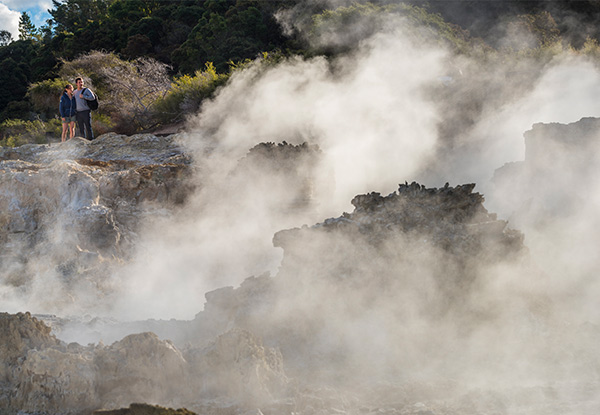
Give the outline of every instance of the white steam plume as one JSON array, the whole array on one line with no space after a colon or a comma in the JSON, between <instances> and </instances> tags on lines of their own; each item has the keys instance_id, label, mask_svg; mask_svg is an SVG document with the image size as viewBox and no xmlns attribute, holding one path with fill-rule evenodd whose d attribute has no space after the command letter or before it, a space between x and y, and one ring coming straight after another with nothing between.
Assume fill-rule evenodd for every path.
<instances>
[{"instance_id":1,"label":"white steam plume","mask_svg":"<svg viewBox=\"0 0 600 415\"><path fill-rule=\"evenodd\" d=\"M353 196L362 192L381 189L393 191L399 181L410 180L436 146L436 125L438 118L434 107L422 91L433 83L438 83L443 71L444 50L436 48L424 48L405 39L400 19L397 30L376 35L364 42L357 53L337 60L333 65L322 58L307 60L293 58L275 66L264 68L256 66L235 75L231 81L189 126L186 143L198 154L197 158L203 165L198 180L203 189L182 217L181 223L171 223L169 231L149 231L153 238L141 260L124 272L132 291L117 309L137 318L163 316L189 319L198 311L204 292L225 285L236 285L247 276L267 270L275 273L282 253L271 245L273 233L284 228L314 223L329 215L338 215L347 208ZM324 154L321 175L334 180L334 192L317 201L319 213L308 217L295 217L277 209L278 199L274 194L267 201L263 195L275 189L265 189L260 181L248 181L238 188L232 188L226 177L236 163L258 142L318 143ZM152 310L143 309L146 302L152 302Z\"/></svg>"}]
</instances>

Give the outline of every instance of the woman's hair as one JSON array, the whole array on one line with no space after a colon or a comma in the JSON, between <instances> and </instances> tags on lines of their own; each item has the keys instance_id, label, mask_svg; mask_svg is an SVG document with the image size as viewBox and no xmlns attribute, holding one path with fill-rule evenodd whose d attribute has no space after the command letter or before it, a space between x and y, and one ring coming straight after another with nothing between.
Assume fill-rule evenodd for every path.
<instances>
[{"instance_id":1,"label":"woman's hair","mask_svg":"<svg viewBox=\"0 0 600 415\"><path fill-rule=\"evenodd\" d=\"M64 89L66 90L67 89L72 88L74 87L70 84L67 84Z\"/></svg>"}]
</instances>

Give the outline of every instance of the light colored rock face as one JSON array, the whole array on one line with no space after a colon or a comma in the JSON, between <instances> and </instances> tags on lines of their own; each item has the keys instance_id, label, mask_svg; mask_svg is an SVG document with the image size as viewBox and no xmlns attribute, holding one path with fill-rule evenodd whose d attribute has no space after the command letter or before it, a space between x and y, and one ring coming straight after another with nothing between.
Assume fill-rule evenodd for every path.
<instances>
[{"instance_id":1,"label":"light colored rock face","mask_svg":"<svg viewBox=\"0 0 600 415\"><path fill-rule=\"evenodd\" d=\"M0 314L0 330L2 361L0 385L0 411L21 411L28 414L71 414L90 413L93 409L126 407L133 402L159 403L172 406L198 406L225 397L236 405L247 406L268 404L286 393L288 380L284 372L281 354L272 348L264 347L256 337L246 331L235 329L223 334L207 346L188 347L183 353L168 340L162 340L152 333L132 334L109 346L99 345L82 346L62 343L52 336L48 327L29 314Z\"/></svg>"},{"instance_id":2,"label":"light colored rock face","mask_svg":"<svg viewBox=\"0 0 600 415\"><path fill-rule=\"evenodd\" d=\"M273 401L274 399L285 395L288 380L285 375L281 353L276 350L264 347L259 339L246 330L232 329L218 337L205 348L197 352L191 351L188 356L193 373L211 374L200 379L202 382L197 384L197 389L201 394L216 397L225 395L238 401L252 403L258 405Z\"/></svg>"},{"instance_id":3,"label":"light colored rock face","mask_svg":"<svg viewBox=\"0 0 600 415\"><path fill-rule=\"evenodd\" d=\"M538 287L545 282L529 262L521 233L511 230L483 207L483 196L473 191L473 185L429 189L416 183L400 185L397 191L385 197L375 192L354 197L354 211L309 227L279 231L274 238L275 245L284 248L284 258L278 273L247 278L239 287L225 287L206 293L206 305L193 321L150 321L124 324L82 320L80 326L92 331L110 323L120 339L108 346L65 344L52 337L47 327L27 314L5 315L0 321L0 384L0 412L43 415L89 413L101 407L128 407L134 400L171 407L184 406L201 414L292 413L303 415L332 413L365 414L563 414L566 406L579 415L596 415L600 407L597 394L600 369L596 358L600 332L595 324L569 325L552 319L553 307ZM123 259L140 215L157 215L160 209L180 203L170 190L182 185L162 186L170 180L178 183L189 167L153 162L183 158L158 145L153 137L136 137L140 150L158 146L135 163L125 137L106 136L106 155L96 148L96 142L68 142L64 148L76 156L66 162L54 153L49 165L35 161L50 150L30 146L21 150L22 160L3 152L11 174L25 173L9 190L37 206L53 206L46 215L26 212L25 204L4 219L6 241L23 237L38 254L59 255L48 247L47 226L30 226L30 218L51 216L56 222L61 209L77 217L59 221L82 230L100 223L97 237L88 241L84 235L56 234L57 245L80 245L77 261L65 253L60 272L73 283L83 284L76 276L93 275L94 292L111 262L104 255ZM34 186L19 188L34 176L41 186L41 169L64 184L38 192ZM264 153L295 154L296 149L267 146L254 151L258 165ZM25 286L15 271L3 284ZM245 161L233 175L235 180L243 178ZM55 190L68 185L72 176L74 191ZM23 269L31 269L32 264L23 260ZM264 170L277 170L277 162ZM290 175L287 183L301 176ZM55 327L65 327L58 318Z\"/></svg>"},{"instance_id":4,"label":"light colored rock face","mask_svg":"<svg viewBox=\"0 0 600 415\"><path fill-rule=\"evenodd\" d=\"M132 402L176 402L186 396L186 387L188 375L187 363L178 349L173 346L171 342L160 340L154 333L143 333L130 335L106 348L95 351L94 362L97 369L95 383L104 406L113 408L125 406Z\"/></svg>"},{"instance_id":5,"label":"light colored rock face","mask_svg":"<svg viewBox=\"0 0 600 415\"><path fill-rule=\"evenodd\" d=\"M0 264L4 272L0 276L0 286L7 286L10 292L34 290L31 286L33 276L47 275L46 279L54 279L65 293L61 296L68 302L70 286L78 284L89 284L88 289L99 289L96 293L90 292L90 296L105 295L110 288L105 284L111 268L127 258L135 241L140 223L164 216L183 202L190 191L189 181L190 161L172 137L159 138L152 135L125 136L106 134L91 142L81 139L73 139L57 145L28 145L12 149L0 148ZM40 298L30 300L43 303L43 293L39 293Z\"/></svg>"},{"instance_id":6,"label":"light colored rock face","mask_svg":"<svg viewBox=\"0 0 600 415\"><path fill-rule=\"evenodd\" d=\"M0 347L0 381L13 383L15 378L20 370L20 365L29 351L33 349L43 349L55 346L60 343L50 333L50 328L27 313L20 313L15 315L11 315L6 313L0 313L0 336L2 340Z\"/></svg>"}]
</instances>

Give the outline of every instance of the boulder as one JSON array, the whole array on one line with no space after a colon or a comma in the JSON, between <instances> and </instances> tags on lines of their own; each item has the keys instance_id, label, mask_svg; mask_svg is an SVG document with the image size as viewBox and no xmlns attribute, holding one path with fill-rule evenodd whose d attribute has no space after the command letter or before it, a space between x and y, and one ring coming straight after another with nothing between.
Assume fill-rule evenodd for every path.
<instances>
[{"instance_id":1,"label":"boulder","mask_svg":"<svg viewBox=\"0 0 600 415\"><path fill-rule=\"evenodd\" d=\"M190 351L187 356L191 366L191 372L204 375L196 379L201 381L197 386L198 393L207 397L214 397L225 396L247 405L256 405L267 404L284 395L289 382L284 372L282 354L277 350L272 348L264 347L261 340L248 331L238 328L234 328L219 336L204 348Z\"/></svg>"},{"instance_id":2,"label":"boulder","mask_svg":"<svg viewBox=\"0 0 600 415\"><path fill-rule=\"evenodd\" d=\"M99 349L94 356L94 363L97 368L96 375L96 385L104 407L120 407L133 402L159 402L164 404L177 400L186 395L185 390L187 382L187 363L179 350L169 341L160 339L153 333L141 333L130 335L106 348Z\"/></svg>"},{"instance_id":3,"label":"boulder","mask_svg":"<svg viewBox=\"0 0 600 415\"><path fill-rule=\"evenodd\" d=\"M20 313L14 314L0 313L0 350L0 382L13 382L16 376L15 372L21 371L20 365L30 350L40 350L61 345L59 341L51 333L51 329L42 322L34 317L29 313Z\"/></svg>"}]
</instances>

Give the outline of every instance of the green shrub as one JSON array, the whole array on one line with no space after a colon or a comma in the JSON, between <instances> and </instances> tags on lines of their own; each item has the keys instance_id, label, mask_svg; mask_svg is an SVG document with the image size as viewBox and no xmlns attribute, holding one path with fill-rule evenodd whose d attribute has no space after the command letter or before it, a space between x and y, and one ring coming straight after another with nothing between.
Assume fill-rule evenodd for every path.
<instances>
[{"instance_id":1,"label":"green shrub","mask_svg":"<svg viewBox=\"0 0 600 415\"><path fill-rule=\"evenodd\" d=\"M580 53L593 59L597 64L600 63L600 46L597 40L588 37L582 47L579 51Z\"/></svg>"},{"instance_id":2,"label":"green shrub","mask_svg":"<svg viewBox=\"0 0 600 415\"><path fill-rule=\"evenodd\" d=\"M68 81L63 78L54 78L35 83L29 87L27 95L31 102L35 111L46 116L48 119L59 115L59 103L65 87L68 83L74 84L74 81Z\"/></svg>"},{"instance_id":3,"label":"green shrub","mask_svg":"<svg viewBox=\"0 0 600 415\"><path fill-rule=\"evenodd\" d=\"M164 97L158 100L154 108L155 114L155 118L162 123L168 123L181 121L186 114L194 113L199 109L201 104L204 99L211 97L217 88L225 83L229 78L230 74L218 74L212 62L207 62L204 71L196 71L193 76L185 75L176 78L172 84L170 89Z\"/></svg>"},{"instance_id":4,"label":"green shrub","mask_svg":"<svg viewBox=\"0 0 600 415\"><path fill-rule=\"evenodd\" d=\"M96 112L92 116L92 126L94 133L96 137L111 131L115 131L115 123L113 119L109 116L105 114Z\"/></svg>"},{"instance_id":5,"label":"green shrub","mask_svg":"<svg viewBox=\"0 0 600 415\"><path fill-rule=\"evenodd\" d=\"M48 142L47 133L55 137L60 137L61 129L62 128L60 120L54 119L46 123L40 120L28 121L17 119L9 119L0 123L0 145L8 147L14 147L26 144L44 144Z\"/></svg>"}]
</instances>

